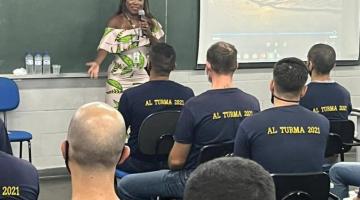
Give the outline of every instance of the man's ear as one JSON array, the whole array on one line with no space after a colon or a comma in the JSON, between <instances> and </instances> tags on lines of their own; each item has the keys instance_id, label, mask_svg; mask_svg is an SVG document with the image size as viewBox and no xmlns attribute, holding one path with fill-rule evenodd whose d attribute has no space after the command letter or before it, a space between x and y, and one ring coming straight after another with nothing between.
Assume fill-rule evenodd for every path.
<instances>
[{"instance_id":1,"label":"man's ear","mask_svg":"<svg viewBox=\"0 0 360 200\"><path fill-rule=\"evenodd\" d=\"M307 91L307 87L308 88L306 85L301 89L300 98L304 97Z\"/></svg>"},{"instance_id":2,"label":"man's ear","mask_svg":"<svg viewBox=\"0 0 360 200\"><path fill-rule=\"evenodd\" d=\"M309 60L308 59L307 64L308 71L312 71L313 69L313 62Z\"/></svg>"},{"instance_id":3,"label":"man's ear","mask_svg":"<svg viewBox=\"0 0 360 200\"><path fill-rule=\"evenodd\" d=\"M270 91L273 95L275 87L275 83L274 80L271 80L269 86Z\"/></svg>"},{"instance_id":4,"label":"man's ear","mask_svg":"<svg viewBox=\"0 0 360 200\"><path fill-rule=\"evenodd\" d=\"M129 157L130 153L130 148L126 145L125 145L122 151L119 162L117 163L120 164L124 163L127 158Z\"/></svg>"},{"instance_id":5,"label":"man's ear","mask_svg":"<svg viewBox=\"0 0 360 200\"><path fill-rule=\"evenodd\" d=\"M61 147L61 152L64 159L66 158L66 154L65 156L66 152L66 146L65 148L66 144L65 145L66 141L63 141L61 144L60 149Z\"/></svg>"},{"instance_id":6,"label":"man's ear","mask_svg":"<svg viewBox=\"0 0 360 200\"><path fill-rule=\"evenodd\" d=\"M211 65L209 62L206 62L205 67L206 74L209 74L207 73L211 72L211 68L212 70Z\"/></svg>"}]
</instances>

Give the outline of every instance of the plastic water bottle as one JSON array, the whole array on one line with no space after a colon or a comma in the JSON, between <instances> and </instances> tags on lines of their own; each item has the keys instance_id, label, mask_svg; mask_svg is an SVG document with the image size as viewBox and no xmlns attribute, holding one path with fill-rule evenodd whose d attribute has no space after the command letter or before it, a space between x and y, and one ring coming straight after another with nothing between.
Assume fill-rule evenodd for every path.
<instances>
[{"instance_id":1,"label":"plastic water bottle","mask_svg":"<svg viewBox=\"0 0 360 200\"><path fill-rule=\"evenodd\" d=\"M51 59L50 55L46 52L43 56L43 74L50 74L51 72L50 65L51 67Z\"/></svg>"},{"instance_id":2,"label":"plastic water bottle","mask_svg":"<svg viewBox=\"0 0 360 200\"><path fill-rule=\"evenodd\" d=\"M32 54L28 52L27 52L25 56L25 65L27 73L28 74L33 74L34 72L34 58Z\"/></svg>"},{"instance_id":3,"label":"plastic water bottle","mask_svg":"<svg viewBox=\"0 0 360 200\"><path fill-rule=\"evenodd\" d=\"M35 74L42 74L42 57L40 53L36 53L34 57L35 65Z\"/></svg>"}]
</instances>

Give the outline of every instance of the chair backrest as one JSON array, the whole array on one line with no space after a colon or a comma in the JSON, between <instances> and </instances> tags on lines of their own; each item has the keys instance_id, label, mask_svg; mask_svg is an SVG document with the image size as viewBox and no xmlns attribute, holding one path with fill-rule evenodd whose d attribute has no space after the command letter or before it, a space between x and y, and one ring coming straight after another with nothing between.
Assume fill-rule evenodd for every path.
<instances>
[{"instance_id":1,"label":"chair backrest","mask_svg":"<svg viewBox=\"0 0 360 200\"><path fill-rule=\"evenodd\" d=\"M353 143L353 139L355 131L355 127L354 123L350 120L345 120L341 121L330 121L330 133L335 133L339 135L340 136L343 143L344 144L349 143L349 144ZM344 147L343 151L346 152L350 150L352 148L348 146L344 146Z\"/></svg>"},{"instance_id":2,"label":"chair backrest","mask_svg":"<svg viewBox=\"0 0 360 200\"><path fill-rule=\"evenodd\" d=\"M291 196L292 193L299 193L299 192L310 195L312 200L326 200L329 198L330 184L330 180L327 174L323 172L319 172L315 173L310 173L288 174L272 174L273 179L275 184L276 194L276 199L280 200L287 196Z\"/></svg>"},{"instance_id":3,"label":"chair backrest","mask_svg":"<svg viewBox=\"0 0 360 200\"><path fill-rule=\"evenodd\" d=\"M12 110L17 108L18 107L20 98L19 97L19 91L16 83L12 80L8 78L2 77L0 77L0 112L4 112Z\"/></svg>"},{"instance_id":4,"label":"chair backrest","mask_svg":"<svg viewBox=\"0 0 360 200\"><path fill-rule=\"evenodd\" d=\"M229 156L233 153L234 149L234 143L233 141L230 141L221 143L215 144L213 144L207 145L201 148L200 153L198 159L198 165L213 159L220 157Z\"/></svg>"},{"instance_id":5,"label":"chair backrest","mask_svg":"<svg viewBox=\"0 0 360 200\"><path fill-rule=\"evenodd\" d=\"M307 193L302 191L295 191L291 193L290 193L287 195L281 198L283 199L280 200L313 200L310 194Z\"/></svg>"},{"instance_id":6,"label":"chair backrest","mask_svg":"<svg viewBox=\"0 0 360 200\"><path fill-rule=\"evenodd\" d=\"M175 131L176 126L178 119L180 115L180 111L170 110L168 111L163 111L152 114L145 118L141 125L139 130L138 141L138 147L141 153L148 155L160 155L158 154L164 155L169 154L173 143L172 136Z\"/></svg>"},{"instance_id":7,"label":"chair backrest","mask_svg":"<svg viewBox=\"0 0 360 200\"><path fill-rule=\"evenodd\" d=\"M342 152L342 141L341 137L337 134L333 133L330 133L328 137L326 149L325 153L325 157L329 157L334 155L339 154Z\"/></svg>"}]
</instances>

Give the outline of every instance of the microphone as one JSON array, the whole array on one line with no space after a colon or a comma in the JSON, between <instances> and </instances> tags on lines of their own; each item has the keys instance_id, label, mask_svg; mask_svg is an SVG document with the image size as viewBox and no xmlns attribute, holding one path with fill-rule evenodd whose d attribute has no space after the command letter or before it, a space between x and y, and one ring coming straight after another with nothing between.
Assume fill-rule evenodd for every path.
<instances>
[{"instance_id":1,"label":"microphone","mask_svg":"<svg viewBox=\"0 0 360 200\"><path fill-rule=\"evenodd\" d=\"M144 10L140 10L138 11L139 19L142 21L146 21L145 12ZM140 27L139 33L139 37L143 37L143 32L141 28Z\"/></svg>"}]
</instances>

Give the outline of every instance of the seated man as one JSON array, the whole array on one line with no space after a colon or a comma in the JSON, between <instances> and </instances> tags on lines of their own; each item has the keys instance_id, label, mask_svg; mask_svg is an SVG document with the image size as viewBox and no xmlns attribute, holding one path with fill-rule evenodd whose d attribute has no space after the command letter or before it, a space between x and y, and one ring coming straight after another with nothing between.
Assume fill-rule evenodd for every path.
<instances>
[{"instance_id":1,"label":"seated man","mask_svg":"<svg viewBox=\"0 0 360 200\"><path fill-rule=\"evenodd\" d=\"M240 122L245 118L260 110L258 100L254 97L233 86L233 75L237 67L237 51L233 45L222 42L218 42L210 47L207 53L207 59L206 70L213 89L205 92L198 96L191 99L184 105L176 129L174 136L175 142L169 156L169 162L170 170L164 170L152 172L128 175L121 179L118 188L121 199L126 200L133 199L140 200L153 198L157 196L168 197L181 198L183 195L185 184L190 174L197 166L197 162L200 150L205 145L234 140L236 130Z\"/></svg>"},{"instance_id":2,"label":"seated man","mask_svg":"<svg viewBox=\"0 0 360 200\"><path fill-rule=\"evenodd\" d=\"M139 86L124 91L119 104L119 110L125 119L126 129L130 128L130 136L128 141L131 151L131 155L125 162L125 163L117 167L119 169L129 173L134 173L151 171L155 171L163 168L160 161L160 164L156 158L142 154L138 149L138 135L141 124L146 117L153 113L166 110L180 110L188 99L194 96L193 91L189 88L169 80L170 72L175 69L176 55L174 49L170 45L163 43L157 43L152 46L150 50L150 81Z\"/></svg>"},{"instance_id":3,"label":"seated man","mask_svg":"<svg viewBox=\"0 0 360 200\"><path fill-rule=\"evenodd\" d=\"M307 91L304 97L301 98L300 105L301 105L308 109L321 114L328 118L330 120L347 120L350 113L352 109L351 100L349 92L343 87L339 84L330 78L330 73L336 64L336 55L335 51L331 46L324 44L316 44L309 50L308 55L308 69L311 76L311 81L308 85Z\"/></svg>"},{"instance_id":4,"label":"seated man","mask_svg":"<svg viewBox=\"0 0 360 200\"><path fill-rule=\"evenodd\" d=\"M349 196L349 186L355 186L360 187L360 163L356 162L341 162L334 165L330 168L330 170L329 175L331 180L335 187L331 189L331 192L336 195L341 199L345 198ZM357 196L352 200L360 200L360 191Z\"/></svg>"},{"instance_id":5,"label":"seated man","mask_svg":"<svg viewBox=\"0 0 360 200\"><path fill-rule=\"evenodd\" d=\"M17 158L4 152L0 151L0 199L6 199L29 200L37 200L39 195L39 179L38 174L36 168L27 161Z\"/></svg>"},{"instance_id":6,"label":"seated man","mask_svg":"<svg viewBox=\"0 0 360 200\"><path fill-rule=\"evenodd\" d=\"M0 151L7 153L11 155L12 155L12 151L8 136L8 134L3 121L0 118Z\"/></svg>"},{"instance_id":7,"label":"seated man","mask_svg":"<svg viewBox=\"0 0 360 200\"><path fill-rule=\"evenodd\" d=\"M234 152L235 155L254 160L271 173L292 173L315 172L322 171L322 167L327 139L329 132L329 122L324 116L313 112L299 105L300 97L305 94L306 90L307 71L304 63L300 60L296 58L285 58L276 63L273 70L273 79L270 84L270 88L273 98L274 107L263 111L245 119L240 125L238 129L235 141Z\"/></svg>"},{"instance_id":8,"label":"seated man","mask_svg":"<svg viewBox=\"0 0 360 200\"><path fill-rule=\"evenodd\" d=\"M114 177L116 165L119 161L123 162L129 154L129 148L124 145L126 137L125 123L121 115L117 110L106 104L98 102L82 105L74 114L69 126L67 140L63 142L61 148L68 170L71 175L72 189L72 199L87 200L118 200L114 186Z\"/></svg>"},{"instance_id":9,"label":"seated man","mask_svg":"<svg viewBox=\"0 0 360 200\"><path fill-rule=\"evenodd\" d=\"M256 163L250 160L244 159L237 157L232 157L228 158L226 157L212 160L201 165L196 169L192 173L186 184L184 195L184 200L222 200L220 199L229 200L275 200L275 188L273 180L269 173Z\"/></svg>"}]
</instances>

